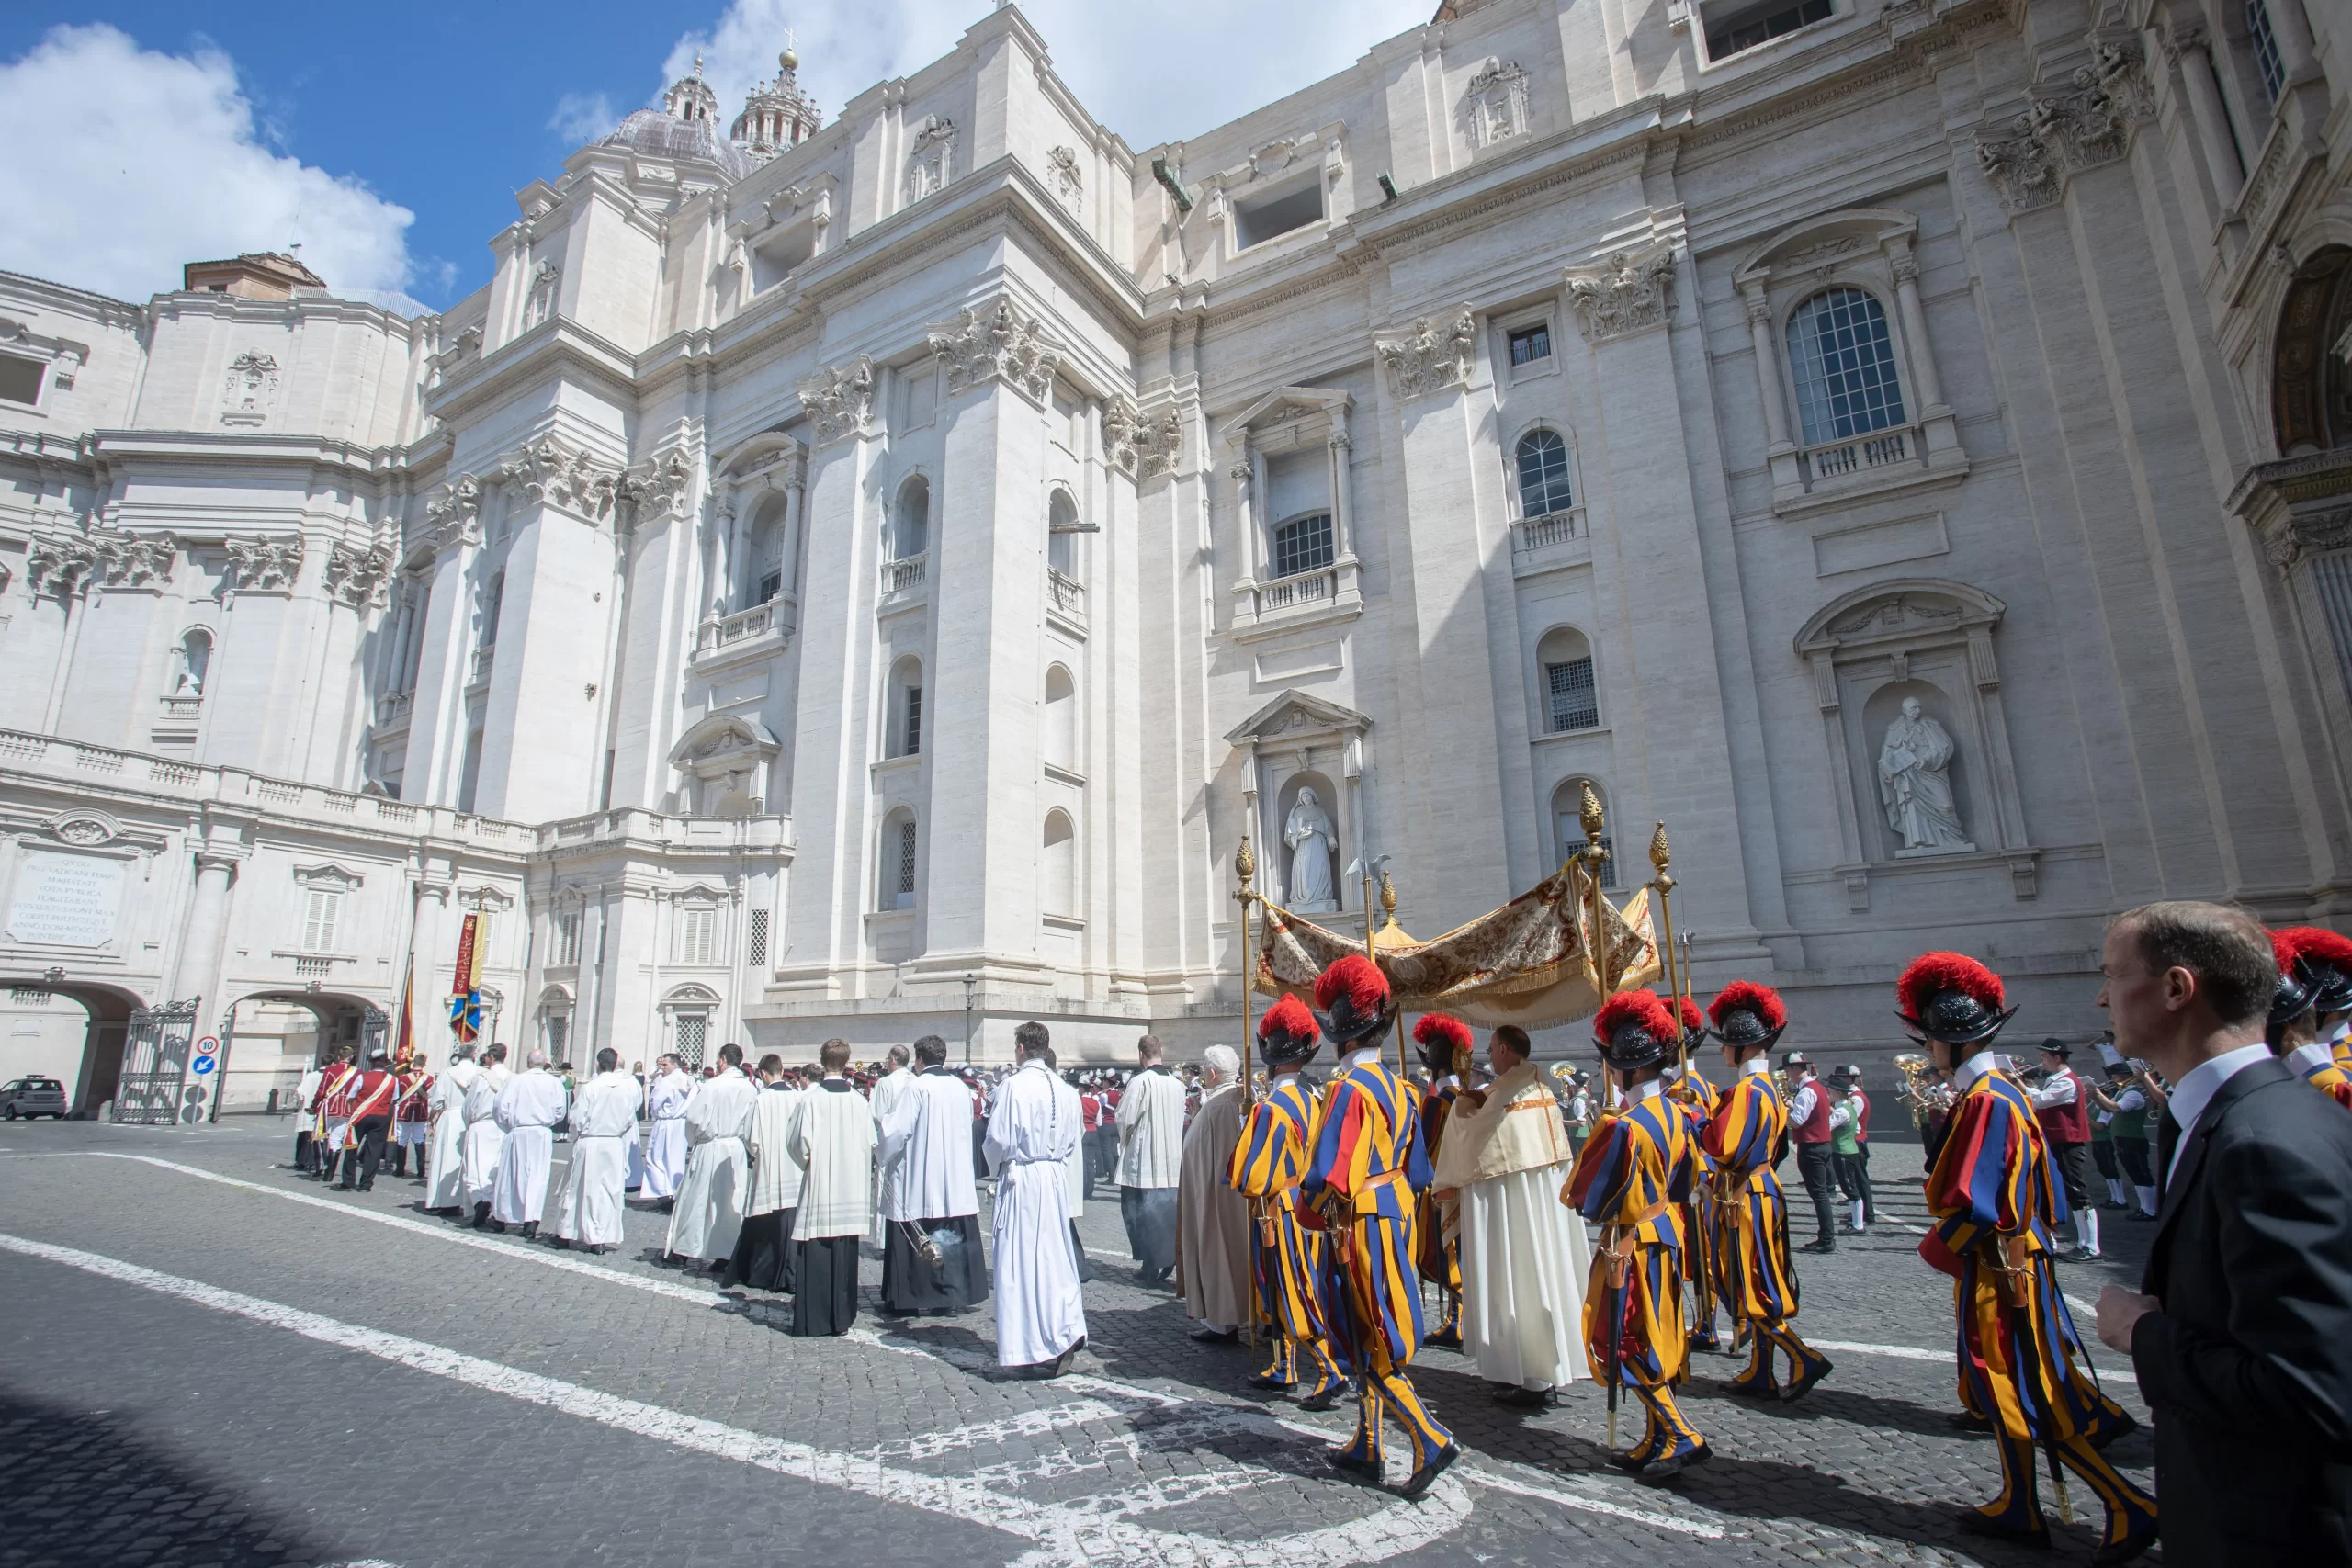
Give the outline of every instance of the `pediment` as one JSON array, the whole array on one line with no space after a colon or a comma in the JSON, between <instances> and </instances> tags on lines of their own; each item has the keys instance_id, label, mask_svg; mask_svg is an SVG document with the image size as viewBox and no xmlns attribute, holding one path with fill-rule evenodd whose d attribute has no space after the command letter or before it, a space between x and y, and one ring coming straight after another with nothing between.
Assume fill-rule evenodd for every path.
<instances>
[{"instance_id":1,"label":"pediment","mask_svg":"<svg viewBox=\"0 0 2352 1568\"><path fill-rule=\"evenodd\" d=\"M1890 240L1914 238L1918 225L1916 216L1894 209L1857 208L1824 214L1779 231L1751 254L1735 273L1735 283L1777 275L1794 276L1817 267L1825 270L1859 256L1875 254Z\"/></svg>"},{"instance_id":2,"label":"pediment","mask_svg":"<svg viewBox=\"0 0 2352 1568\"><path fill-rule=\"evenodd\" d=\"M328 862L294 867L293 874L295 880L300 886L349 889L361 886L365 879L359 873L337 863Z\"/></svg>"},{"instance_id":3,"label":"pediment","mask_svg":"<svg viewBox=\"0 0 2352 1568\"><path fill-rule=\"evenodd\" d=\"M1327 423L1335 426L1343 421L1353 401L1352 394L1342 389L1286 386L1267 393L1228 423L1225 440L1238 446L1255 431L1313 421L1319 428Z\"/></svg>"},{"instance_id":4,"label":"pediment","mask_svg":"<svg viewBox=\"0 0 2352 1568\"><path fill-rule=\"evenodd\" d=\"M1225 737L1228 742L1238 747L1295 738L1304 739L1334 735L1361 735L1372 727L1371 718L1352 709L1295 690L1286 690Z\"/></svg>"},{"instance_id":5,"label":"pediment","mask_svg":"<svg viewBox=\"0 0 2352 1568\"><path fill-rule=\"evenodd\" d=\"M746 715L713 714L689 728L673 748L668 758L671 766L688 769L730 761L765 761L777 754L781 743L763 724Z\"/></svg>"},{"instance_id":6,"label":"pediment","mask_svg":"<svg viewBox=\"0 0 2352 1568\"><path fill-rule=\"evenodd\" d=\"M1930 579L1899 579L1868 585L1838 597L1809 618L1794 643L1801 655L1858 645L1915 641L1921 637L1959 632L1973 626L1996 625L2006 613L2006 604L1985 592L1955 581Z\"/></svg>"},{"instance_id":7,"label":"pediment","mask_svg":"<svg viewBox=\"0 0 2352 1568\"><path fill-rule=\"evenodd\" d=\"M778 428L772 427L753 434L722 453L713 464L714 472L729 479L739 479L786 461L800 453L803 446L797 439Z\"/></svg>"}]
</instances>

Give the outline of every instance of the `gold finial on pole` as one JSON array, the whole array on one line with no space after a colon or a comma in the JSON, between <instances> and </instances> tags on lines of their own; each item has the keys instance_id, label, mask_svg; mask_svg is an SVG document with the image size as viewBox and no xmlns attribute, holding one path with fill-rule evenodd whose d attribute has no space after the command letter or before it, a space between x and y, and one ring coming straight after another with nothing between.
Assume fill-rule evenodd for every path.
<instances>
[{"instance_id":1,"label":"gold finial on pole","mask_svg":"<svg viewBox=\"0 0 2352 1568\"><path fill-rule=\"evenodd\" d=\"M1250 835L1245 831L1234 858L1234 868L1242 888L1241 897L1249 897L1255 872L1255 860Z\"/></svg>"},{"instance_id":2,"label":"gold finial on pole","mask_svg":"<svg viewBox=\"0 0 2352 1568\"><path fill-rule=\"evenodd\" d=\"M1392 878L1384 867L1380 878L1380 902L1384 916L1384 927L1393 927L1396 923L1396 911L1398 900Z\"/></svg>"},{"instance_id":3,"label":"gold finial on pole","mask_svg":"<svg viewBox=\"0 0 2352 1568\"><path fill-rule=\"evenodd\" d=\"M1605 829L1605 815L1597 793L1589 780L1582 784L1582 798L1578 815L1580 827L1587 839L1589 852L1598 852Z\"/></svg>"}]
</instances>

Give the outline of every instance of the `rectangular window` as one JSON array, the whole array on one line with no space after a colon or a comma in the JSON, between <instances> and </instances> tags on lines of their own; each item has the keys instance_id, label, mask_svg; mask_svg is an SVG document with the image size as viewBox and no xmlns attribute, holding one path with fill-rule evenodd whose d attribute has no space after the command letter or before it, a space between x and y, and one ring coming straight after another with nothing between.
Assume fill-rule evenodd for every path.
<instances>
[{"instance_id":1,"label":"rectangular window","mask_svg":"<svg viewBox=\"0 0 2352 1568\"><path fill-rule=\"evenodd\" d=\"M8 401L30 406L37 404L45 369L44 362L10 355L0 355L0 401Z\"/></svg>"},{"instance_id":2,"label":"rectangular window","mask_svg":"<svg viewBox=\"0 0 2352 1568\"><path fill-rule=\"evenodd\" d=\"M901 909L913 908L915 895L917 857L917 827L912 821L900 823L899 829L898 860L896 873L895 907Z\"/></svg>"},{"instance_id":3,"label":"rectangular window","mask_svg":"<svg viewBox=\"0 0 2352 1568\"><path fill-rule=\"evenodd\" d=\"M775 599L780 594L782 572L778 570L765 572L759 581L754 605L764 604Z\"/></svg>"},{"instance_id":4,"label":"rectangular window","mask_svg":"<svg viewBox=\"0 0 2352 1568\"><path fill-rule=\"evenodd\" d=\"M2275 105L2283 90L2284 77L2283 67L2266 0L2246 0L2245 17L2249 42L2267 101Z\"/></svg>"},{"instance_id":5,"label":"rectangular window","mask_svg":"<svg viewBox=\"0 0 2352 1568\"><path fill-rule=\"evenodd\" d=\"M1552 357L1552 351L1547 323L1524 329L1510 331L1508 340L1510 364L1515 367L1527 366Z\"/></svg>"},{"instance_id":6,"label":"rectangular window","mask_svg":"<svg viewBox=\"0 0 2352 1568\"><path fill-rule=\"evenodd\" d=\"M1719 61L1777 39L1801 28L1830 17L1833 13L1833 0L1763 0L1762 4L1746 6L1729 5L1705 7L1707 47L1710 61Z\"/></svg>"},{"instance_id":7,"label":"rectangular window","mask_svg":"<svg viewBox=\"0 0 2352 1568\"><path fill-rule=\"evenodd\" d=\"M690 1073L698 1073L703 1064L706 1043L707 1017L702 1012L682 1013L675 1015L675 1035L674 1049L684 1061Z\"/></svg>"},{"instance_id":8,"label":"rectangular window","mask_svg":"<svg viewBox=\"0 0 2352 1568\"><path fill-rule=\"evenodd\" d=\"M1329 513L1319 513L1286 522L1272 531L1272 576L1277 580L1329 568L1335 558L1332 523Z\"/></svg>"},{"instance_id":9,"label":"rectangular window","mask_svg":"<svg viewBox=\"0 0 2352 1568\"><path fill-rule=\"evenodd\" d=\"M904 701L903 744L901 755L912 756L920 754L922 745L922 688L917 685L910 685L906 690Z\"/></svg>"},{"instance_id":10,"label":"rectangular window","mask_svg":"<svg viewBox=\"0 0 2352 1568\"><path fill-rule=\"evenodd\" d=\"M684 966L708 965L715 963L717 910L713 908L688 908L678 910L673 929L673 962Z\"/></svg>"},{"instance_id":11,"label":"rectangular window","mask_svg":"<svg viewBox=\"0 0 2352 1568\"><path fill-rule=\"evenodd\" d=\"M755 908L749 913L746 965L754 971L764 969L768 963L770 912L763 908Z\"/></svg>"},{"instance_id":12,"label":"rectangular window","mask_svg":"<svg viewBox=\"0 0 2352 1568\"><path fill-rule=\"evenodd\" d=\"M1597 728L1599 721L1596 687L1592 660L1586 658L1544 665L1548 702L1547 727L1554 733Z\"/></svg>"},{"instance_id":13,"label":"rectangular window","mask_svg":"<svg viewBox=\"0 0 2352 1568\"><path fill-rule=\"evenodd\" d=\"M1286 193L1235 203L1237 248L1244 249L1317 222L1324 218L1322 185L1319 178Z\"/></svg>"},{"instance_id":14,"label":"rectangular window","mask_svg":"<svg viewBox=\"0 0 2352 1568\"><path fill-rule=\"evenodd\" d=\"M554 925L552 963L558 965L574 964L578 962L582 919L582 912L576 910L556 914Z\"/></svg>"},{"instance_id":15,"label":"rectangular window","mask_svg":"<svg viewBox=\"0 0 2352 1568\"><path fill-rule=\"evenodd\" d=\"M330 953L334 951L343 893L340 889L313 887L307 890L306 908L302 950L311 953Z\"/></svg>"}]
</instances>

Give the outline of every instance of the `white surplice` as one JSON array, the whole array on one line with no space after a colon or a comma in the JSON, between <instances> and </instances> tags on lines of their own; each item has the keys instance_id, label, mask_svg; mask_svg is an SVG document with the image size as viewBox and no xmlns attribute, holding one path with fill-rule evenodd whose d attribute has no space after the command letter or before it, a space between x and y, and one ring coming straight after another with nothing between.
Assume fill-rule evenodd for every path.
<instances>
[{"instance_id":1,"label":"white surplice","mask_svg":"<svg viewBox=\"0 0 2352 1568\"><path fill-rule=\"evenodd\" d=\"M1041 1061L1031 1060L998 1087L983 1145L997 1179L993 1228L999 1364L1020 1367L1053 1360L1086 1337L1086 1324L1068 1199L1069 1167L1075 1161L1082 1122L1078 1099Z\"/></svg>"},{"instance_id":2,"label":"white surplice","mask_svg":"<svg viewBox=\"0 0 2352 1568\"><path fill-rule=\"evenodd\" d=\"M791 1154L791 1134L803 1091L795 1080L786 1080L792 1087L780 1084L762 1088L750 1121L746 1142L752 1175L743 1211L746 1217L793 1209L798 1205L802 1185L802 1171Z\"/></svg>"},{"instance_id":3,"label":"white surplice","mask_svg":"<svg viewBox=\"0 0 2352 1568\"><path fill-rule=\"evenodd\" d=\"M424 1205L429 1211L462 1208L468 1201L462 1153L465 1136L465 1103L469 1091L483 1071L477 1062L460 1059L437 1074L427 1096L429 1117L428 1161L430 1183Z\"/></svg>"},{"instance_id":4,"label":"white surplice","mask_svg":"<svg viewBox=\"0 0 2352 1568\"><path fill-rule=\"evenodd\" d=\"M868 1096L876 1140L877 1158L875 1175L875 1241L880 1243L882 1228L896 1207L890 1191L894 1177L880 1154L890 1119L911 1089L920 1069L895 1067L874 1082Z\"/></svg>"},{"instance_id":5,"label":"white surplice","mask_svg":"<svg viewBox=\"0 0 2352 1568\"><path fill-rule=\"evenodd\" d=\"M1175 1188L1180 1179L1186 1092L1183 1083L1161 1066L1136 1073L1129 1081L1121 1100L1117 1119L1122 1145L1117 1184L1129 1188Z\"/></svg>"},{"instance_id":6,"label":"white surplice","mask_svg":"<svg viewBox=\"0 0 2352 1568\"><path fill-rule=\"evenodd\" d=\"M641 1089L630 1074L617 1070L597 1075L578 1091L568 1120L575 1139L558 1204L554 1233L558 1237L592 1246L616 1246L623 1240L624 1194L637 1128L637 1113Z\"/></svg>"},{"instance_id":7,"label":"white surplice","mask_svg":"<svg viewBox=\"0 0 2352 1568\"><path fill-rule=\"evenodd\" d=\"M491 1202L506 1136L493 1116L496 1097L513 1077L502 1062L485 1068L467 1093L463 1108L465 1122L461 1156L466 1202L474 1203Z\"/></svg>"},{"instance_id":8,"label":"white surplice","mask_svg":"<svg viewBox=\"0 0 2352 1568\"><path fill-rule=\"evenodd\" d=\"M648 1091L649 1122L644 1143L642 1196L649 1198L675 1197L684 1178L689 1151L684 1121L685 1107L698 1081L682 1071L669 1071L655 1077Z\"/></svg>"},{"instance_id":9,"label":"white surplice","mask_svg":"<svg viewBox=\"0 0 2352 1568\"><path fill-rule=\"evenodd\" d=\"M882 1173L880 1219L910 1222L978 1214L978 1206L971 1149L972 1107L969 1088L942 1066L913 1075L888 1120L876 1116L881 1134L876 1156Z\"/></svg>"},{"instance_id":10,"label":"white surplice","mask_svg":"<svg viewBox=\"0 0 2352 1568\"><path fill-rule=\"evenodd\" d=\"M684 1120L689 1151L684 1175L673 1209L664 1250L691 1260L731 1256L740 1232L748 1171L745 1139L759 1090L740 1070L729 1068L696 1085L687 1101Z\"/></svg>"},{"instance_id":11,"label":"white surplice","mask_svg":"<svg viewBox=\"0 0 2352 1568\"><path fill-rule=\"evenodd\" d=\"M516 1076L500 1090L493 1103L493 1118L505 1137L492 1195L492 1216L505 1224L534 1224L542 1220L550 1170L554 1128L565 1120L568 1097L561 1079L542 1068L530 1068Z\"/></svg>"},{"instance_id":12,"label":"white surplice","mask_svg":"<svg viewBox=\"0 0 2352 1568\"><path fill-rule=\"evenodd\" d=\"M870 1105L843 1077L831 1077L800 1095L792 1123L789 1147L803 1177L796 1215L793 1240L809 1241L864 1235L872 1225L872 1180L875 1136Z\"/></svg>"}]
</instances>

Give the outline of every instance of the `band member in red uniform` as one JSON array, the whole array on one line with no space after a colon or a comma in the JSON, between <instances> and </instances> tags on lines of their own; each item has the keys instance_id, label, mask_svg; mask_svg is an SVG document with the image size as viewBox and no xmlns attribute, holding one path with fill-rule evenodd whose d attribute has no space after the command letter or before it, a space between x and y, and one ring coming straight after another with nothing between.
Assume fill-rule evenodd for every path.
<instances>
[{"instance_id":1,"label":"band member in red uniform","mask_svg":"<svg viewBox=\"0 0 2352 1568\"><path fill-rule=\"evenodd\" d=\"M380 1049L371 1052L366 1070L354 1076L348 1082L349 1129L352 1146L345 1152L340 1189L353 1190L356 1175L356 1190L370 1190L381 1160L398 1083L390 1069L388 1055Z\"/></svg>"},{"instance_id":2,"label":"band member in red uniform","mask_svg":"<svg viewBox=\"0 0 2352 1568\"><path fill-rule=\"evenodd\" d=\"M320 1119L320 1131L313 1144L318 1158L317 1179L322 1182L334 1182L347 1141L351 1118L349 1091L359 1072L350 1046L341 1046L336 1049L322 1080L321 1087L309 1110Z\"/></svg>"},{"instance_id":3,"label":"band member in red uniform","mask_svg":"<svg viewBox=\"0 0 2352 1568\"><path fill-rule=\"evenodd\" d=\"M395 1176L408 1177L409 1150L414 1147L417 1164L416 1179L425 1180L426 1143L430 1130L431 1111L428 1099L435 1076L424 1069L421 1062L411 1061L398 1075L399 1088L393 1125Z\"/></svg>"}]
</instances>

